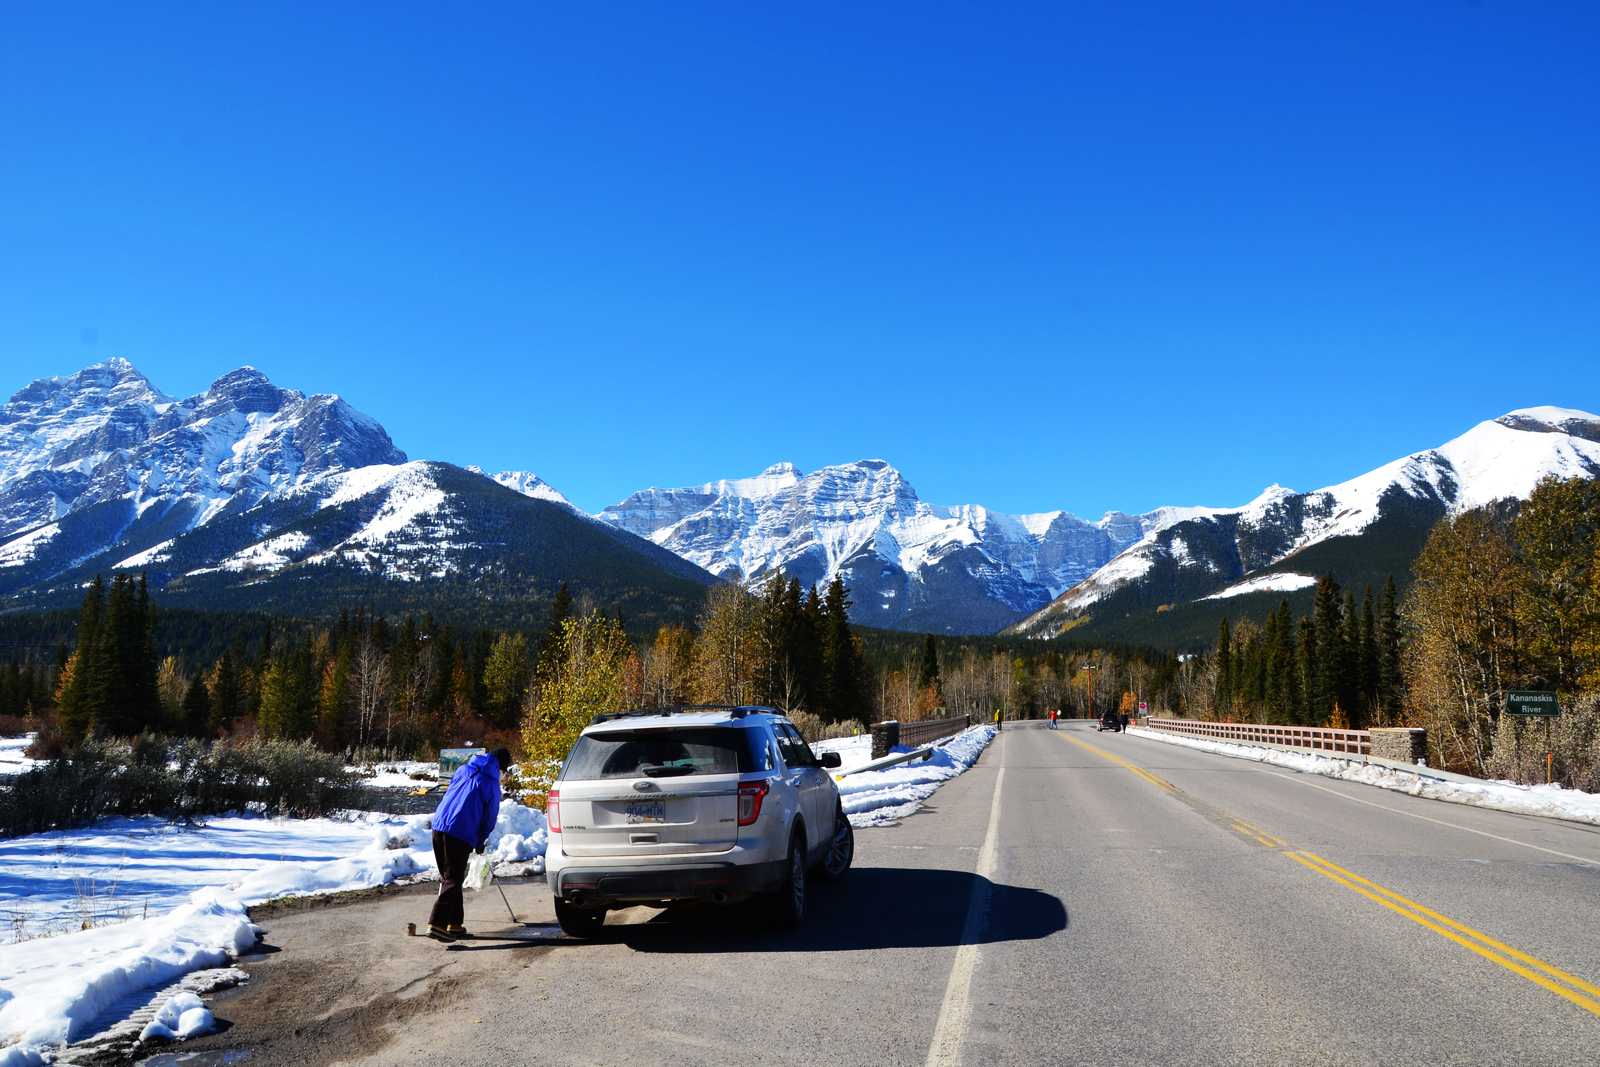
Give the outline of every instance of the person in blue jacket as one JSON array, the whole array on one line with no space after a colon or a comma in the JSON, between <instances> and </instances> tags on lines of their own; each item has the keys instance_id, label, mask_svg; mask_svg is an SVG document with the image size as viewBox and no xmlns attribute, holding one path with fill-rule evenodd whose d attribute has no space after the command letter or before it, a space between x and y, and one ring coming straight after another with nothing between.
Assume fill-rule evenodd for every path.
<instances>
[{"instance_id":1,"label":"person in blue jacket","mask_svg":"<svg viewBox=\"0 0 1600 1067\"><path fill-rule=\"evenodd\" d=\"M491 753L478 753L452 774L448 788L432 820L432 841L440 878L440 888L429 919L428 936L445 943L465 938L463 884L471 854L482 851L497 821L502 795L500 780L502 773L512 762L508 749L500 748Z\"/></svg>"}]
</instances>

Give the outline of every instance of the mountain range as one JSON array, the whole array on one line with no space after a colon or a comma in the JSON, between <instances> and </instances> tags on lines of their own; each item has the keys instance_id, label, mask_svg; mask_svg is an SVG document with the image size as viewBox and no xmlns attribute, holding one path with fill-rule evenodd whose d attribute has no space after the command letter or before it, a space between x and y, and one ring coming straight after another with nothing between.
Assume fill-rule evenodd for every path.
<instances>
[{"instance_id":1,"label":"mountain range","mask_svg":"<svg viewBox=\"0 0 1600 1067\"><path fill-rule=\"evenodd\" d=\"M129 363L115 358L68 376L35 381L0 410L0 594L10 609L71 606L95 573L138 569L175 607L242 608L323 615L360 602L382 611L455 611L501 625L532 625L562 580L643 622L691 617L713 577L665 549L578 513L532 476L504 484L480 472L438 462L408 461L377 422L332 394L310 396L276 387L249 367L224 375L202 394L179 401L160 392Z\"/></svg>"},{"instance_id":2,"label":"mountain range","mask_svg":"<svg viewBox=\"0 0 1600 1067\"><path fill-rule=\"evenodd\" d=\"M357 598L383 610L454 606L505 625L533 619L562 579L641 624L688 616L717 579L751 580L780 571L810 585L841 575L852 591L854 621L884 628L957 634L1008 633L1181 643L1203 637L1217 615L1302 596L1316 575L1332 568L1344 583L1403 576L1433 521L1447 512L1529 493L1542 476L1592 477L1600 472L1600 418L1576 410L1531 407L1479 425L1448 444L1400 459L1350 481L1303 494L1274 485L1242 508L1172 507L1087 520L1063 511L1011 516L979 506L924 503L901 471L872 458L806 472L779 462L755 477L639 492L591 516L534 474L409 460L377 422L337 397L280 389L251 367L225 374L203 393L181 400L162 394L127 361L112 359L68 376L33 381L0 410L0 597L10 609L65 606L96 572L143 570L169 603L324 614Z\"/></svg>"}]
</instances>

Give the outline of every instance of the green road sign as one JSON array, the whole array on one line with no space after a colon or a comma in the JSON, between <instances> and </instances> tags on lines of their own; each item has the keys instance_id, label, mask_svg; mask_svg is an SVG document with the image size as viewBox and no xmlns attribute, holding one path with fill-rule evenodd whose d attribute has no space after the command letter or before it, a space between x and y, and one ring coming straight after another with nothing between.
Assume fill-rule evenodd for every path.
<instances>
[{"instance_id":1,"label":"green road sign","mask_svg":"<svg viewBox=\"0 0 1600 1067\"><path fill-rule=\"evenodd\" d=\"M1507 693L1504 710L1506 714L1526 716L1560 716L1560 711L1556 693L1551 691L1513 691Z\"/></svg>"}]
</instances>

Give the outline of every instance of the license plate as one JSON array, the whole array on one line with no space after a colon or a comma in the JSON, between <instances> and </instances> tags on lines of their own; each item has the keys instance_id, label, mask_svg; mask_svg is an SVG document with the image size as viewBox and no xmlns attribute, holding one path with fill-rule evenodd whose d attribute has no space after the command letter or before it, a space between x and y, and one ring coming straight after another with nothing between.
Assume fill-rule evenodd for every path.
<instances>
[{"instance_id":1,"label":"license plate","mask_svg":"<svg viewBox=\"0 0 1600 1067\"><path fill-rule=\"evenodd\" d=\"M632 825L650 823L662 823L666 821L665 805L663 801L629 803L625 809L625 814L628 824Z\"/></svg>"}]
</instances>

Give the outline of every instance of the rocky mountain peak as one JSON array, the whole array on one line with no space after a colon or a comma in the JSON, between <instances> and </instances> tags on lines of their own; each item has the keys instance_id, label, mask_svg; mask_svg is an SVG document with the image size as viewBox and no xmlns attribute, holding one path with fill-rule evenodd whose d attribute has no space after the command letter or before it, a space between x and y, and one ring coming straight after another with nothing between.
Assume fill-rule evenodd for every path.
<instances>
[{"instance_id":1,"label":"rocky mountain peak","mask_svg":"<svg viewBox=\"0 0 1600 1067\"><path fill-rule=\"evenodd\" d=\"M219 377L200 398L202 409L208 413L224 407L246 414L257 413L276 413L286 400L286 392L273 385L266 375L253 367L245 366ZM291 394L297 400L302 394Z\"/></svg>"},{"instance_id":2,"label":"rocky mountain peak","mask_svg":"<svg viewBox=\"0 0 1600 1067\"><path fill-rule=\"evenodd\" d=\"M1600 417L1580 410L1546 406L1515 410L1493 421L1511 429L1540 433L1561 433L1600 443Z\"/></svg>"}]
</instances>

